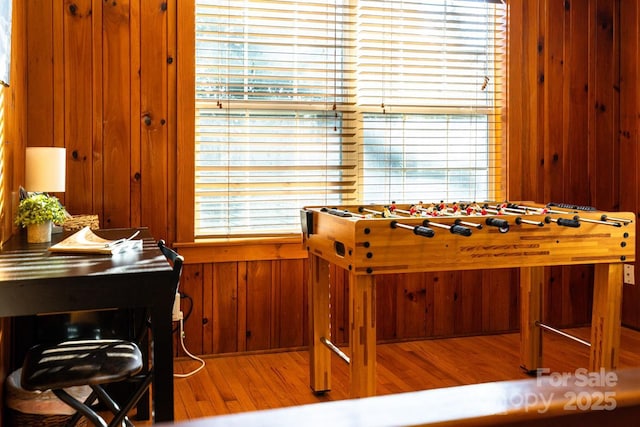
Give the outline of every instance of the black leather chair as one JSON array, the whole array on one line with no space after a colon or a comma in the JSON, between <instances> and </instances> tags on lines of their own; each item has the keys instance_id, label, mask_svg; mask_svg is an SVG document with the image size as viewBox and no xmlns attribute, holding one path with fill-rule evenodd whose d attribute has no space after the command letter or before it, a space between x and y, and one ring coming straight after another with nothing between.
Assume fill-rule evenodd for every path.
<instances>
[{"instance_id":1,"label":"black leather chair","mask_svg":"<svg viewBox=\"0 0 640 427\"><path fill-rule=\"evenodd\" d=\"M135 342L119 339L104 339L70 340L53 345L37 345L28 350L22 369L21 384L24 389L34 391L52 390L57 397L78 411L67 425L74 426L83 415L96 426L107 427L126 425L133 426L127 415L138 403L148 390L153 378L153 366L143 370L146 364L140 346L145 340L150 322L146 322L139 332ZM134 390L124 405L120 405L104 390L103 385L132 380L135 384ZM157 245L173 267L174 296L177 292L184 259L174 251L166 246L162 239ZM66 392L65 387L89 385L92 390L91 395L83 402L76 399ZM115 415L108 424L93 408L96 400Z\"/></svg>"}]
</instances>

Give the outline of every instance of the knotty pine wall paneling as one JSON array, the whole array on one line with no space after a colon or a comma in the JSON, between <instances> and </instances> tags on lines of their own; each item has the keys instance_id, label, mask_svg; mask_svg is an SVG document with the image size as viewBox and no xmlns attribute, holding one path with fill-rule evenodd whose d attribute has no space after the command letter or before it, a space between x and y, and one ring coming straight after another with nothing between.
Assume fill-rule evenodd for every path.
<instances>
[{"instance_id":1,"label":"knotty pine wall paneling","mask_svg":"<svg viewBox=\"0 0 640 427\"><path fill-rule=\"evenodd\" d=\"M15 6L24 8L26 23L26 89L25 93L27 112L27 142L29 146L64 146L64 140L55 141L54 136L59 134L54 129L54 124L60 127L59 116L54 116L54 94L60 96L59 90L55 89L59 77L54 73L60 69L54 66L54 51L55 41L53 37L54 30L53 13L53 2L40 0L32 2L19 2L23 4ZM24 162L17 166L24 171ZM62 39L57 42L62 46Z\"/></svg>"},{"instance_id":2,"label":"knotty pine wall paneling","mask_svg":"<svg viewBox=\"0 0 640 427\"><path fill-rule=\"evenodd\" d=\"M618 210L620 205L619 162L619 53L620 18L619 9L620 1L596 1L595 10L589 15L594 29L592 37L590 80L589 84L590 90L589 104L593 106L589 111L588 123L590 128L589 139L590 154L589 159L589 170L592 177L590 181L590 203L603 209Z\"/></svg>"},{"instance_id":3,"label":"knotty pine wall paneling","mask_svg":"<svg viewBox=\"0 0 640 427\"><path fill-rule=\"evenodd\" d=\"M101 9L94 10L91 0L83 0L76 2L53 2L52 19L53 34L43 34L55 45L53 55L55 90L53 112L56 136L60 138L67 150L67 185L63 200L68 210L73 214L87 214L98 213L103 220L105 215L99 209L102 205L102 199L96 196L104 193L102 186L102 156L96 155L103 152L104 136L102 124L103 103L102 76L101 61L102 38L95 35L101 35ZM29 139L29 145L33 145L37 142Z\"/></svg>"},{"instance_id":4,"label":"knotty pine wall paneling","mask_svg":"<svg viewBox=\"0 0 640 427\"><path fill-rule=\"evenodd\" d=\"M507 120L508 142L507 148L508 156L508 168L514 172L508 174L508 197L513 200L542 200L544 196L541 185L544 181L540 178L543 173L542 152L543 145L539 143L539 114L538 109L540 93L537 89L539 76L540 40L540 24L539 1L509 1L508 39L509 46L508 53Z\"/></svg>"},{"instance_id":5,"label":"knotty pine wall paneling","mask_svg":"<svg viewBox=\"0 0 640 427\"><path fill-rule=\"evenodd\" d=\"M245 313L246 301L238 300L238 289L246 286L246 276L238 276L238 272L243 270L243 262L222 262L213 264L207 270L211 272L205 275L205 279L210 278L205 283L203 300L206 309L211 309L210 317L212 321L206 324L205 333L203 339L206 353L225 353L238 351L238 319L238 313ZM270 286L268 282L262 286Z\"/></svg>"},{"instance_id":6,"label":"knotty pine wall paneling","mask_svg":"<svg viewBox=\"0 0 640 427\"><path fill-rule=\"evenodd\" d=\"M188 261L181 288L194 302L185 326L186 344L191 351L201 354L266 350L306 345L307 339L305 256L299 244L193 244L187 231L176 243L178 224L192 223L193 206L184 206L193 188L177 187L178 177L191 171L193 166L177 167L176 157L192 161L192 134L188 102L193 89L185 78L192 70L176 71L176 63L189 65L193 25L187 8L193 1L168 1L126 0L121 2L33 0L21 3L26 37L25 108L22 126L28 145L65 145L69 150L68 191L61 195L72 213L99 213L103 227L148 225L154 235L175 242ZM638 152L638 7L635 2L594 0L510 0L508 109L508 195L511 200L560 201L594 205L599 208L638 211ZM378 287L378 337L383 341L516 330L518 326L517 270L488 270L481 272L443 272L381 278ZM549 268L545 277L545 320L560 327L590 322L592 268L586 267ZM346 298L349 290L344 270L331 269L333 330L336 343L348 342ZM636 307L640 299L637 288L625 286L624 322L640 328ZM13 163L21 169L23 159Z\"/></svg>"},{"instance_id":7,"label":"knotty pine wall paneling","mask_svg":"<svg viewBox=\"0 0 640 427\"><path fill-rule=\"evenodd\" d=\"M0 238L0 244L9 239L15 230L14 219L14 212L17 207L18 197L17 191L19 186L24 180L24 164L25 158L24 149L26 142L28 127L26 121L27 96L27 84L25 71L27 64L27 45L25 8L21 6L21 2L14 1L13 8L10 83L9 87L0 85L0 218L1 225Z\"/></svg>"},{"instance_id":8,"label":"knotty pine wall paneling","mask_svg":"<svg viewBox=\"0 0 640 427\"><path fill-rule=\"evenodd\" d=\"M477 332L484 332L516 330L519 326L519 273L516 269L500 270L483 270L482 281L483 285L481 311L482 309L482 323Z\"/></svg>"},{"instance_id":9,"label":"knotty pine wall paneling","mask_svg":"<svg viewBox=\"0 0 640 427\"><path fill-rule=\"evenodd\" d=\"M134 56L132 46L139 45L139 33L134 31L140 18L132 10L136 2L127 0L118 2L102 2L103 7L94 7L94 17L96 24L94 34L97 61L94 73L96 81L103 84L95 86L96 91L94 104L98 118L102 118L102 123L96 121L96 132L94 140L94 152L103 154L93 163L95 194L104 194L104 199L97 198L95 202L102 212L104 227L124 227L140 218L138 205L140 190L139 181L134 178L140 167L139 120L132 120L132 111L140 111L139 98L131 95L138 92L136 85L140 83L132 69L134 64L139 67L138 57Z\"/></svg>"},{"instance_id":10,"label":"knotty pine wall paneling","mask_svg":"<svg viewBox=\"0 0 640 427\"><path fill-rule=\"evenodd\" d=\"M545 38L545 46L549 46L548 61L553 67L545 72L545 82L549 109L556 105L556 109L545 114L545 128L549 129L545 139L550 147L545 156L545 164L548 168L549 200L589 200L589 187L583 183L589 182L588 161L589 148L587 143L589 132L585 122L589 110L589 62L590 54L589 31L584 29L584 23L589 21L589 11L588 2L580 0L563 7L562 12L554 2L549 3L548 21L554 22ZM573 323L590 323L591 300L593 268L580 266L576 267L556 267L549 269L546 291L549 303L545 304L545 317L566 325Z\"/></svg>"},{"instance_id":11,"label":"knotty pine wall paneling","mask_svg":"<svg viewBox=\"0 0 640 427\"><path fill-rule=\"evenodd\" d=\"M620 161L616 170L619 174L620 188L620 209L640 212L640 155L638 146L640 142L640 3L636 1L620 1L620 41L619 60L620 80L619 84L620 124L619 134L620 154ZM623 289L623 301L622 314L623 322L636 328L640 328L640 284L639 271L636 267L635 278L636 276L636 286L625 285ZM635 230L638 231L638 223Z\"/></svg>"},{"instance_id":12,"label":"knotty pine wall paneling","mask_svg":"<svg viewBox=\"0 0 640 427\"><path fill-rule=\"evenodd\" d=\"M244 308L239 314L244 318L238 323L240 330L245 329L245 334L243 338L241 331L238 335L240 347L250 351L272 348L277 342L278 330L275 323L274 303L278 300L280 293L274 282L273 261L249 261L246 267L246 280L238 283L244 285L239 293L240 297L245 299L246 304L238 304ZM251 311L246 309L252 307Z\"/></svg>"},{"instance_id":13,"label":"knotty pine wall paneling","mask_svg":"<svg viewBox=\"0 0 640 427\"><path fill-rule=\"evenodd\" d=\"M190 302L183 302L183 311L190 313L185 325L185 343L188 349L206 354L269 350L283 348L297 348L308 344L308 330L306 276L306 259L291 260L266 260L187 265L180 291L195 301L192 312ZM378 276L377 294L378 338L382 341L389 341L493 332L512 331L518 328L517 293L517 274L512 270L488 270L481 272L418 273ZM348 272L331 265L331 307L333 340L340 344L348 344Z\"/></svg>"},{"instance_id":14,"label":"knotty pine wall paneling","mask_svg":"<svg viewBox=\"0 0 640 427\"><path fill-rule=\"evenodd\" d=\"M28 130L27 145L57 145L67 147L67 190L59 196L72 214L99 214L102 227L148 226L154 236L173 242L175 233L175 143L175 106L169 107L170 97L175 105L176 88L175 62L170 59L175 53L176 23L168 23L169 19L176 19L175 1L156 1L126 0L115 2L92 0L65 1L36 0L19 3L25 12L27 64L25 68Z\"/></svg>"},{"instance_id":15,"label":"knotty pine wall paneling","mask_svg":"<svg viewBox=\"0 0 640 427\"><path fill-rule=\"evenodd\" d=\"M175 118L169 117L168 100L169 87L168 76L168 68L176 67L174 63L169 61L169 46L175 46L175 40L168 39L168 7L175 11L175 2L138 0L140 10L140 62L141 84L140 90L141 98L141 135L140 144L141 162L139 171L141 186L140 220L150 228L157 237L164 237L172 242L174 230L169 231L169 196L175 201L175 194L169 194L169 176L175 182L175 169L169 170L169 137L168 123ZM175 154L175 139L172 139L172 150Z\"/></svg>"},{"instance_id":16,"label":"knotty pine wall paneling","mask_svg":"<svg viewBox=\"0 0 640 427\"><path fill-rule=\"evenodd\" d=\"M306 285L307 281L305 260L295 259L293 260L280 260L274 261L277 274L274 278L274 283L278 288L278 298L275 306L277 334L277 347L296 347L304 345L308 342L308 323L307 296Z\"/></svg>"},{"instance_id":17,"label":"knotty pine wall paneling","mask_svg":"<svg viewBox=\"0 0 640 427\"><path fill-rule=\"evenodd\" d=\"M595 206L600 209L637 211L637 179L631 183L623 178L625 171L637 169L637 156L621 156L624 116L632 134L629 148L637 144L637 86L624 91L625 72L629 81L638 79L637 62L638 11L635 2L592 0L575 0L560 2L551 0L529 1L511 0L509 4L510 28L508 112L509 160L509 198L516 200L559 201ZM545 321L562 326L590 322L593 269L589 267L555 267L547 269L545 276ZM640 326L626 308L622 319L626 324ZM625 295L636 295L624 305L639 301L634 288L625 285ZM633 189L633 200L628 195L629 183Z\"/></svg>"}]
</instances>

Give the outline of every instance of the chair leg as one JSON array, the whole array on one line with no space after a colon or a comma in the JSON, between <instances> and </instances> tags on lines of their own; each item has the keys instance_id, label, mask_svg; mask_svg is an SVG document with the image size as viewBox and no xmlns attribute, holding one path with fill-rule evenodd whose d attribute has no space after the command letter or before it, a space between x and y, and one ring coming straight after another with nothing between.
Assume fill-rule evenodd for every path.
<instances>
[{"instance_id":1,"label":"chair leg","mask_svg":"<svg viewBox=\"0 0 640 427\"><path fill-rule=\"evenodd\" d=\"M119 405L111 398L101 386L97 385L91 385L91 387L95 392L98 396L99 401L105 405L114 415L114 417L109 423L107 427L115 427L123 425L127 427L134 427L127 417L127 414L133 405L127 404L122 410Z\"/></svg>"},{"instance_id":2,"label":"chair leg","mask_svg":"<svg viewBox=\"0 0 640 427\"><path fill-rule=\"evenodd\" d=\"M75 427L82 417L84 413L77 411L70 420L66 422L65 427ZM88 407L92 407L91 406L97 399L97 394L93 390L88 397L84 400L83 404Z\"/></svg>"},{"instance_id":3,"label":"chair leg","mask_svg":"<svg viewBox=\"0 0 640 427\"><path fill-rule=\"evenodd\" d=\"M78 411L67 425L72 427L77 423L81 416L85 416L92 424L98 427L116 427L124 425L128 427L133 427L133 425L127 416L128 412L132 410L146 393L153 379L153 373L149 372L143 379L134 393L128 400L127 404L121 408L105 391L100 385L91 385L92 391L91 395L86 399L84 403L79 401L71 396L63 389L59 389L53 390L54 394L61 400ZM114 415L113 419L108 423L89 406L97 398L100 403L104 404Z\"/></svg>"},{"instance_id":4,"label":"chair leg","mask_svg":"<svg viewBox=\"0 0 640 427\"><path fill-rule=\"evenodd\" d=\"M130 423L126 417L127 413L136 405L145 394L151 384L153 377L153 372L151 371L146 375L134 394L129 398L127 404L116 414L114 418L109 425L111 427L117 426L119 422L124 421Z\"/></svg>"},{"instance_id":5,"label":"chair leg","mask_svg":"<svg viewBox=\"0 0 640 427\"><path fill-rule=\"evenodd\" d=\"M108 427L108 426L104 419L100 416L88 406L79 401L68 394L65 390L61 389L52 390L56 396L61 400L84 415L91 423L98 427Z\"/></svg>"}]
</instances>

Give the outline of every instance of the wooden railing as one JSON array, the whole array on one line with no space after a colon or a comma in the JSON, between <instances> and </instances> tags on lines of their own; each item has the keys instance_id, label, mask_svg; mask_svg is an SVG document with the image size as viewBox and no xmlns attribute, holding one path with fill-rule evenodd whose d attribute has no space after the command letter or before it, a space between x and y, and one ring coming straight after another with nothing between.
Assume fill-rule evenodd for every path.
<instances>
[{"instance_id":1,"label":"wooden railing","mask_svg":"<svg viewBox=\"0 0 640 427\"><path fill-rule=\"evenodd\" d=\"M586 426L591 425L624 426L635 425L640 414L640 367L626 370L590 373L585 370L578 370L571 375L558 373L552 373L533 379L485 383L357 399L353 399L220 416L170 424L176 427L207 427L251 425L287 427L292 426L444 426L495 426Z\"/></svg>"}]
</instances>

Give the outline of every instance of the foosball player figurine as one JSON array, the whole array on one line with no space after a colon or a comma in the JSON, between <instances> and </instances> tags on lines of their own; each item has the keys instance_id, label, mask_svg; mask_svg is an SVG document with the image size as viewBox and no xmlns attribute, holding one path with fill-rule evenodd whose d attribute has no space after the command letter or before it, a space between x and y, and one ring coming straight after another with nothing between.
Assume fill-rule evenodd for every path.
<instances>
[{"instance_id":1,"label":"foosball player figurine","mask_svg":"<svg viewBox=\"0 0 640 427\"><path fill-rule=\"evenodd\" d=\"M389 205L389 210L392 214L396 209L396 202L394 201L392 201L390 207Z\"/></svg>"},{"instance_id":2,"label":"foosball player figurine","mask_svg":"<svg viewBox=\"0 0 640 427\"><path fill-rule=\"evenodd\" d=\"M435 204L431 203L426 209L425 211L427 215L431 216L435 216L436 207Z\"/></svg>"},{"instance_id":3,"label":"foosball player figurine","mask_svg":"<svg viewBox=\"0 0 640 427\"><path fill-rule=\"evenodd\" d=\"M466 214L469 216L473 215L475 212L475 204L469 203L465 208Z\"/></svg>"},{"instance_id":4,"label":"foosball player figurine","mask_svg":"<svg viewBox=\"0 0 640 427\"><path fill-rule=\"evenodd\" d=\"M475 202L474 201L473 210L473 215L484 215L486 214L486 210L479 204Z\"/></svg>"}]
</instances>

